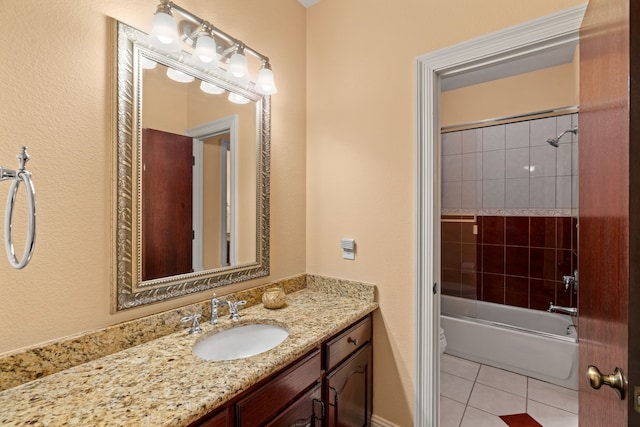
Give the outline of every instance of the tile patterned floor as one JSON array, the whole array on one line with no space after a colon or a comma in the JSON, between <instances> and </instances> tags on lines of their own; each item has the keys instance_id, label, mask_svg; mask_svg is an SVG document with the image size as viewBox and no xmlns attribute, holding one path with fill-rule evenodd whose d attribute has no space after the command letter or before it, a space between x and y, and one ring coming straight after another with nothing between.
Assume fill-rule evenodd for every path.
<instances>
[{"instance_id":1,"label":"tile patterned floor","mask_svg":"<svg viewBox=\"0 0 640 427\"><path fill-rule=\"evenodd\" d=\"M499 417L504 415L527 414L544 427L578 427L578 392L521 375L452 356L444 353L441 357L441 392L440 396L441 420L440 427L506 427L507 423Z\"/></svg>"}]
</instances>

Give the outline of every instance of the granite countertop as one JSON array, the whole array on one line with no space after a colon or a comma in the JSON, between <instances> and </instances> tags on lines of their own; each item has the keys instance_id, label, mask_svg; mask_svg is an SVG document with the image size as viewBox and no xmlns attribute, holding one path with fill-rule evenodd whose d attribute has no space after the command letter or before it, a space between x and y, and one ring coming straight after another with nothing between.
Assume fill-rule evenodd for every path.
<instances>
[{"instance_id":1,"label":"granite countertop","mask_svg":"<svg viewBox=\"0 0 640 427\"><path fill-rule=\"evenodd\" d=\"M242 316L237 324L225 318L216 326L202 320L203 334L187 335L188 323L184 330L95 360L4 391L0 393L0 425L7 426L28 425L45 426L72 425L95 426L184 426L200 418L258 382L303 355L326 339L377 308L376 302L304 289L287 295L287 307L277 310L269 310L258 304L241 311ZM200 359L192 353L191 347L200 337L244 323L273 323L288 327L289 336L282 344L262 354L239 360L213 362Z\"/></svg>"}]
</instances>

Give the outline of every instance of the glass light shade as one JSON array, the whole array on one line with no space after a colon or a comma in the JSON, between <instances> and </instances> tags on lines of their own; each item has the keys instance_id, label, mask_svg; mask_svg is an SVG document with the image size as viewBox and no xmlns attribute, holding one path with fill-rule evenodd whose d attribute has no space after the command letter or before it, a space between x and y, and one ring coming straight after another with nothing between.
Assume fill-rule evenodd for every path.
<instances>
[{"instance_id":1,"label":"glass light shade","mask_svg":"<svg viewBox=\"0 0 640 427\"><path fill-rule=\"evenodd\" d=\"M152 29L150 33L150 42L152 46L160 50L171 52L180 51L180 45L178 41L178 37L175 20L170 14L162 12L156 12L153 17L152 25Z\"/></svg>"},{"instance_id":2,"label":"glass light shade","mask_svg":"<svg viewBox=\"0 0 640 427\"><path fill-rule=\"evenodd\" d=\"M247 58L243 54L235 53L231 56L227 74L229 78L239 81L247 80L248 76Z\"/></svg>"},{"instance_id":3,"label":"glass light shade","mask_svg":"<svg viewBox=\"0 0 640 427\"><path fill-rule=\"evenodd\" d=\"M247 98L243 96L233 92L230 92L228 98L229 101L236 104L246 104L250 102L251 101Z\"/></svg>"},{"instance_id":4,"label":"glass light shade","mask_svg":"<svg viewBox=\"0 0 640 427\"><path fill-rule=\"evenodd\" d=\"M156 68L157 64L156 62L150 59L143 56L141 56L140 60L140 64L143 69L152 69Z\"/></svg>"},{"instance_id":5,"label":"glass light shade","mask_svg":"<svg viewBox=\"0 0 640 427\"><path fill-rule=\"evenodd\" d=\"M225 90L216 85L212 84L208 82L202 81L200 85L200 89L204 92L210 94L221 94L225 92Z\"/></svg>"},{"instance_id":6,"label":"glass light shade","mask_svg":"<svg viewBox=\"0 0 640 427\"><path fill-rule=\"evenodd\" d=\"M182 83L188 83L193 82L195 78L180 71L176 70L172 68L168 68L167 71L167 76L172 80Z\"/></svg>"},{"instance_id":7,"label":"glass light shade","mask_svg":"<svg viewBox=\"0 0 640 427\"><path fill-rule=\"evenodd\" d=\"M196 48L194 54L199 61L210 66L217 62L217 57L216 46L215 42L213 38L206 34L201 34L197 39L196 44Z\"/></svg>"},{"instance_id":8,"label":"glass light shade","mask_svg":"<svg viewBox=\"0 0 640 427\"><path fill-rule=\"evenodd\" d=\"M268 95L275 94L277 91L274 80L274 76L272 70L267 68L263 68L258 71L258 76L255 87L256 92L264 95Z\"/></svg>"}]
</instances>

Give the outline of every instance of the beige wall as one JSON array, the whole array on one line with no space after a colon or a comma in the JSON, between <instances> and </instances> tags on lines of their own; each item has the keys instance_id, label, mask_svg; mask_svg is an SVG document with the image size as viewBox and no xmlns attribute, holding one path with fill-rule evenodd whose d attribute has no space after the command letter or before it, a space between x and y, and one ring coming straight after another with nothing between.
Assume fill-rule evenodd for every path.
<instances>
[{"instance_id":1,"label":"beige wall","mask_svg":"<svg viewBox=\"0 0 640 427\"><path fill-rule=\"evenodd\" d=\"M157 1L103 0L27 0L3 2L0 17L0 47L3 53L0 71L0 165L14 169L17 164L15 157L21 145L27 145L32 158L27 167L32 171L38 199L38 236L32 262L22 271L11 270L3 255L0 259L0 354L47 341L80 333L211 297L211 291L164 303L114 314L110 314L112 246L111 215L113 131L113 35L109 32L111 17L148 32ZM280 91L272 99L271 228L271 276L225 289L229 291L305 272L305 124L306 82L305 9L293 0L249 0L241 2L230 0L179 0L178 4L207 19L270 57ZM0 194L6 195L9 183L0 183ZM36 29L25 34L25 27Z\"/></svg>"},{"instance_id":2,"label":"beige wall","mask_svg":"<svg viewBox=\"0 0 640 427\"><path fill-rule=\"evenodd\" d=\"M576 60L576 64L570 63L520 75L449 91L443 92L441 96L441 126L461 125L482 120L501 118L565 107L571 107L579 104L578 90L575 71L578 66Z\"/></svg>"},{"instance_id":3,"label":"beige wall","mask_svg":"<svg viewBox=\"0 0 640 427\"><path fill-rule=\"evenodd\" d=\"M415 100L414 61L416 56L582 3L574 0L546 0L534 2L447 0L382 0L371 2L360 0L322 0L307 13L307 79L308 83L307 132L307 272L376 283L381 308L375 317L374 332L374 413L400 426L411 426L413 417L414 363L414 156ZM357 243L356 261L342 260L339 240L343 237L353 237Z\"/></svg>"}]
</instances>

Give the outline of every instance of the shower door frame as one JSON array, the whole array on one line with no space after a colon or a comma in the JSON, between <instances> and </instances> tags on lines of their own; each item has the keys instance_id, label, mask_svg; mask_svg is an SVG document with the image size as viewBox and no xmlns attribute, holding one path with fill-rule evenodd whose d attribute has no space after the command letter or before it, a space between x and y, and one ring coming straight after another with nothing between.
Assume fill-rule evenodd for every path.
<instances>
[{"instance_id":1,"label":"shower door frame","mask_svg":"<svg viewBox=\"0 0 640 427\"><path fill-rule=\"evenodd\" d=\"M441 278L440 265L440 200L441 194L440 143L440 80L444 77L482 69L494 65L554 50L564 45L576 43L579 38L579 31L586 8L584 4L421 56L416 58L416 128L415 132L416 174L416 190L415 299L415 386L414 425L439 426L439 354L438 350L439 337L440 289Z\"/></svg>"}]
</instances>

